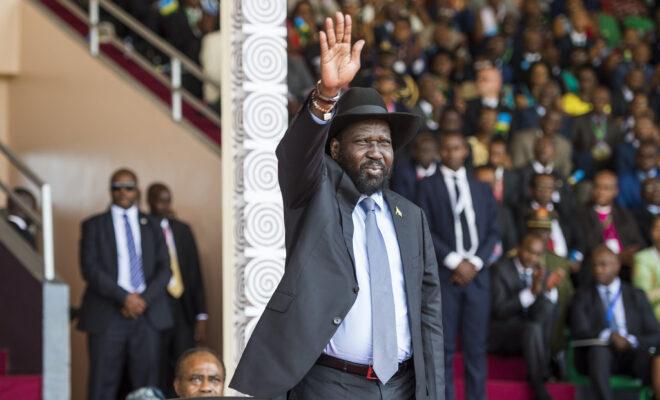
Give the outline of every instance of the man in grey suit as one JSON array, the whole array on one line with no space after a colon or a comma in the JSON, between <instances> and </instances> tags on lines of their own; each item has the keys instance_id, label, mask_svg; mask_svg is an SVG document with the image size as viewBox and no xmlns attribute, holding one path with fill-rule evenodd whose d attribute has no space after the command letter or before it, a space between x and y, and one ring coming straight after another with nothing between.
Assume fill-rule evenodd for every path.
<instances>
[{"instance_id":1,"label":"man in grey suit","mask_svg":"<svg viewBox=\"0 0 660 400\"><path fill-rule=\"evenodd\" d=\"M374 89L353 88L340 95L340 90L350 83L359 69L362 39L351 46L351 17L337 13L334 21L327 17L324 31L320 32L321 56L321 80L299 112L278 147L279 178L283 199L287 257L284 275L253 332L230 384L236 390L258 397L275 397L293 399L444 399L444 372L440 285L437 266L428 225L421 209L387 188L394 152L404 146L416 133L420 125L419 117L405 113L388 113L380 96Z\"/></svg>"}]
</instances>

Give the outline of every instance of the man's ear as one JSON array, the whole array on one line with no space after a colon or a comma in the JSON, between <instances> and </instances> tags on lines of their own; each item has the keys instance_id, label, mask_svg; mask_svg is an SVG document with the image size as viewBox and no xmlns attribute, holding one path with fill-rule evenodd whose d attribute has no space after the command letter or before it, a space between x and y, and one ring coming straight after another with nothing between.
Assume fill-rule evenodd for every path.
<instances>
[{"instance_id":1,"label":"man's ear","mask_svg":"<svg viewBox=\"0 0 660 400\"><path fill-rule=\"evenodd\" d=\"M332 138L330 142L330 154L334 161L338 160L340 143L336 138Z\"/></svg>"}]
</instances>

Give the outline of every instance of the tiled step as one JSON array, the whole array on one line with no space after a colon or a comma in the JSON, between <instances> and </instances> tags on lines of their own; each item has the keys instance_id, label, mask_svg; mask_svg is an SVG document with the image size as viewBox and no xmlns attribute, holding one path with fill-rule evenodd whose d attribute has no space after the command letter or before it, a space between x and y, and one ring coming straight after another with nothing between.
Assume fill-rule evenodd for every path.
<instances>
[{"instance_id":1,"label":"tiled step","mask_svg":"<svg viewBox=\"0 0 660 400\"><path fill-rule=\"evenodd\" d=\"M21 375L17 376L0 376L0 400L41 400L42 381L42 377L38 375Z\"/></svg>"}]
</instances>

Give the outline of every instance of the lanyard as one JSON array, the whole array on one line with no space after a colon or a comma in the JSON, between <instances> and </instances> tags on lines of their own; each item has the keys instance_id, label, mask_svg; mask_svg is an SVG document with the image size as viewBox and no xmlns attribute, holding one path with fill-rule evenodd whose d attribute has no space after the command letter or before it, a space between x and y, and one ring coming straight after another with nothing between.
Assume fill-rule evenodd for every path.
<instances>
[{"instance_id":1,"label":"lanyard","mask_svg":"<svg viewBox=\"0 0 660 400\"><path fill-rule=\"evenodd\" d=\"M615 323L614 316L614 308L620 297L621 296L622 288L620 287L616 294L611 298L609 300L609 304L606 305L607 307L605 315L605 319L608 326L608 327L612 327Z\"/></svg>"}]
</instances>

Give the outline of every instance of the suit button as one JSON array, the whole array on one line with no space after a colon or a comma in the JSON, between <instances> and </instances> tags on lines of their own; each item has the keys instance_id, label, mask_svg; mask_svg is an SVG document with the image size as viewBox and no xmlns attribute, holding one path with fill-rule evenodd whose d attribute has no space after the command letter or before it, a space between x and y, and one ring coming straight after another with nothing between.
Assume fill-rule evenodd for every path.
<instances>
[{"instance_id":1,"label":"suit button","mask_svg":"<svg viewBox=\"0 0 660 400\"><path fill-rule=\"evenodd\" d=\"M357 286L353 288L353 291L356 295L359 291L359 286L358 288Z\"/></svg>"},{"instance_id":2,"label":"suit button","mask_svg":"<svg viewBox=\"0 0 660 400\"><path fill-rule=\"evenodd\" d=\"M333 323L336 325L340 325L340 324L342 321L343 320L339 317L335 317L333 320Z\"/></svg>"}]
</instances>

